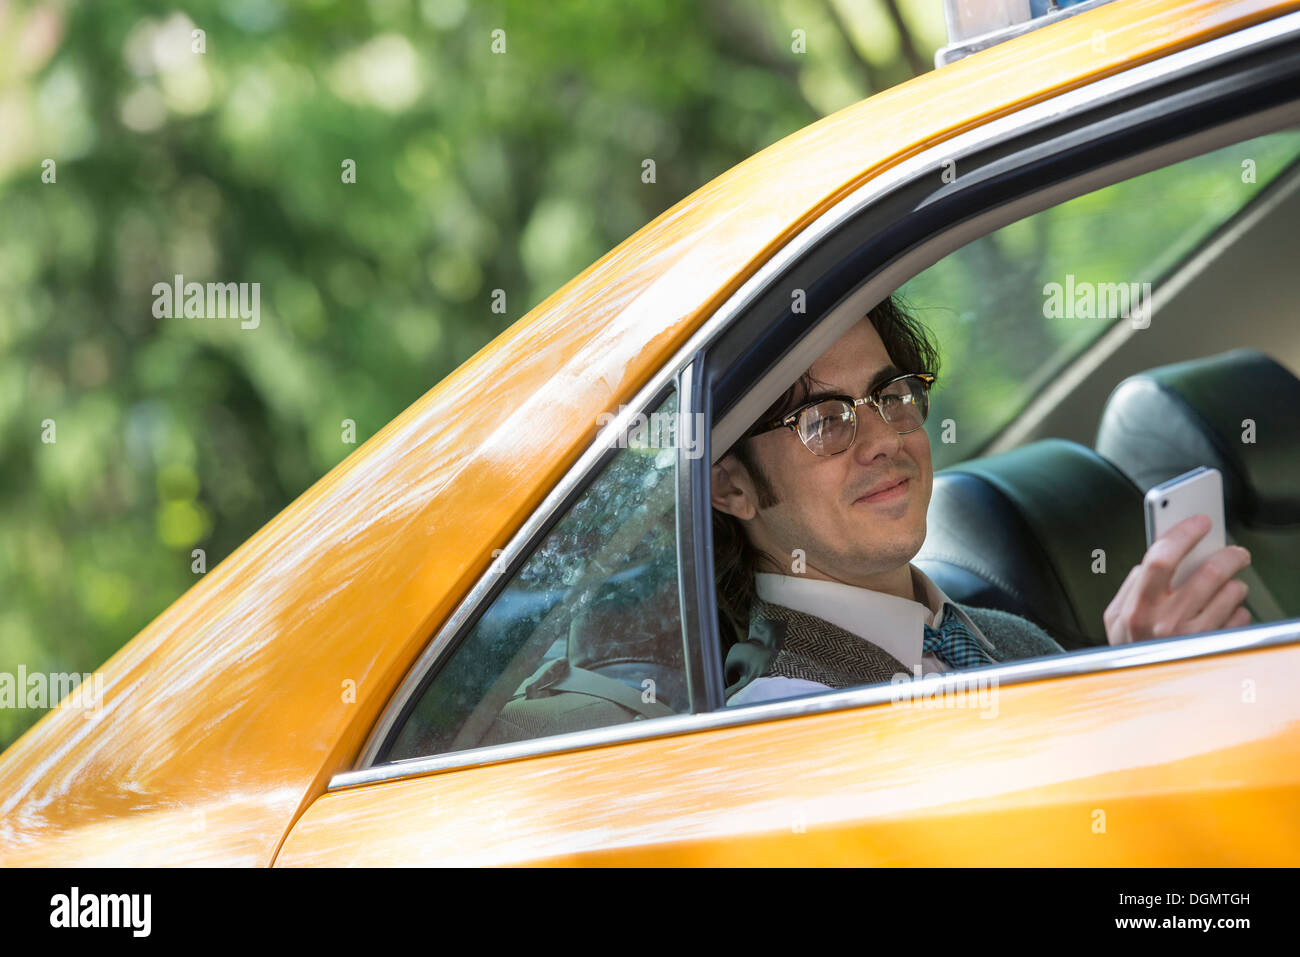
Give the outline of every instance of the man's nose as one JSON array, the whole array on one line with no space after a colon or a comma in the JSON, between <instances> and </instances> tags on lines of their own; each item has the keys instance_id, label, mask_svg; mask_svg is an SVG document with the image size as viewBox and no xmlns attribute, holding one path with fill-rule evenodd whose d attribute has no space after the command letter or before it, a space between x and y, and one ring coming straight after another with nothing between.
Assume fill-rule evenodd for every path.
<instances>
[{"instance_id":1,"label":"man's nose","mask_svg":"<svg viewBox=\"0 0 1300 957\"><path fill-rule=\"evenodd\" d=\"M891 458L898 454L902 446L903 437L893 426L886 422L875 408L868 403L857 409L857 431L853 449L854 454L861 464L868 465L880 457Z\"/></svg>"}]
</instances>

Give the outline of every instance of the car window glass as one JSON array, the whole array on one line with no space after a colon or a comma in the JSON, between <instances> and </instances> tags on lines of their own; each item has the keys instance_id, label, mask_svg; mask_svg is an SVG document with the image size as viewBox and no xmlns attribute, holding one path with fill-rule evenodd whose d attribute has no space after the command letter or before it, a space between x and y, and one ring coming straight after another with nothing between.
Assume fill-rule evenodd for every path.
<instances>
[{"instance_id":1,"label":"car window glass","mask_svg":"<svg viewBox=\"0 0 1300 957\"><path fill-rule=\"evenodd\" d=\"M933 444L935 469L966 459L1016 416L1046 383L1117 321L1124 321L1122 293L1148 282L1153 287L1300 155L1300 130L1276 132L1189 159L1106 187L1030 216L968 244L910 280L899 291L906 308L935 334L945 357L959 357L963 375L947 378L932 397L931 421L961 418L962 442ZM1089 287L1098 293L1091 306L1075 292ZM1044 295L1052 282L1061 288L1059 297Z\"/></svg>"},{"instance_id":2,"label":"car window glass","mask_svg":"<svg viewBox=\"0 0 1300 957\"><path fill-rule=\"evenodd\" d=\"M424 688L383 759L400 760L664 716L688 709L676 555L676 394L672 395L637 428L589 487L547 535Z\"/></svg>"}]
</instances>

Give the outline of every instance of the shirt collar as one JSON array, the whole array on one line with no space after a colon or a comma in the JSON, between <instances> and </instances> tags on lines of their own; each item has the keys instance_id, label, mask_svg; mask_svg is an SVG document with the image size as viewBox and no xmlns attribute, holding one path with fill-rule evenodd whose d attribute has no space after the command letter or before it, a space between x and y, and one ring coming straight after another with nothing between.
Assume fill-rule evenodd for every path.
<instances>
[{"instance_id":1,"label":"shirt collar","mask_svg":"<svg viewBox=\"0 0 1300 957\"><path fill-rule=\"evenodd\" d=\"M756 595L761 599L818 617L884 649L902 662L910 664L921 661L925 625L939 628L945 604L952 600L917 567L909 564L918 601L843 583L758 572L755 577Z\"/></svg>"}]
</instances>

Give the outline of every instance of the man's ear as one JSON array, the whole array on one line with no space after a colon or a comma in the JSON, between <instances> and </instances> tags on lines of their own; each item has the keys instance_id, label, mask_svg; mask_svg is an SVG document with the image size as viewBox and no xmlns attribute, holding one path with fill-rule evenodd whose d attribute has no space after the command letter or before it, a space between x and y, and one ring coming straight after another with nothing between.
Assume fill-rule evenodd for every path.
<instances>
[{"instance_id":1,"label":"man's ear","mask_svg":"<svg viewBox=\"0 0 1300 957\"><path fill-rule=\"evenodd\" d=\"M722 512L744 520L753 519L757 513L755 490L745 468L734 455L726 455L711 467L711 500L712 506Z\"/></svg>"}]
</instances>

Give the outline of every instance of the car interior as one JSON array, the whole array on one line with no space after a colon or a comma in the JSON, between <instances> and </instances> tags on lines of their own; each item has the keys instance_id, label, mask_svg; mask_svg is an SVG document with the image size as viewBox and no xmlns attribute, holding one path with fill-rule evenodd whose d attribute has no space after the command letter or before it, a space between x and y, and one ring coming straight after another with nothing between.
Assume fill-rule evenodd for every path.
<instances>
[{"instance_id":1,"label":"car interior","mask_svg":"<svg viewBox=\"0 0 1300 957\"><path fill-rule=\"evenodd\" d=\"M601 588L590 604L573 617L559 656L545 658L541 666L518 686L477 746L483 746L677 713L689 707L683 663L683 650L676 579L656 574L652 564L635 565L632 582L610 582ZM641 579L653 580L649 588L638 584ZM653 687L653 696L642 693Z\"/></svg>"}]
</instances>

